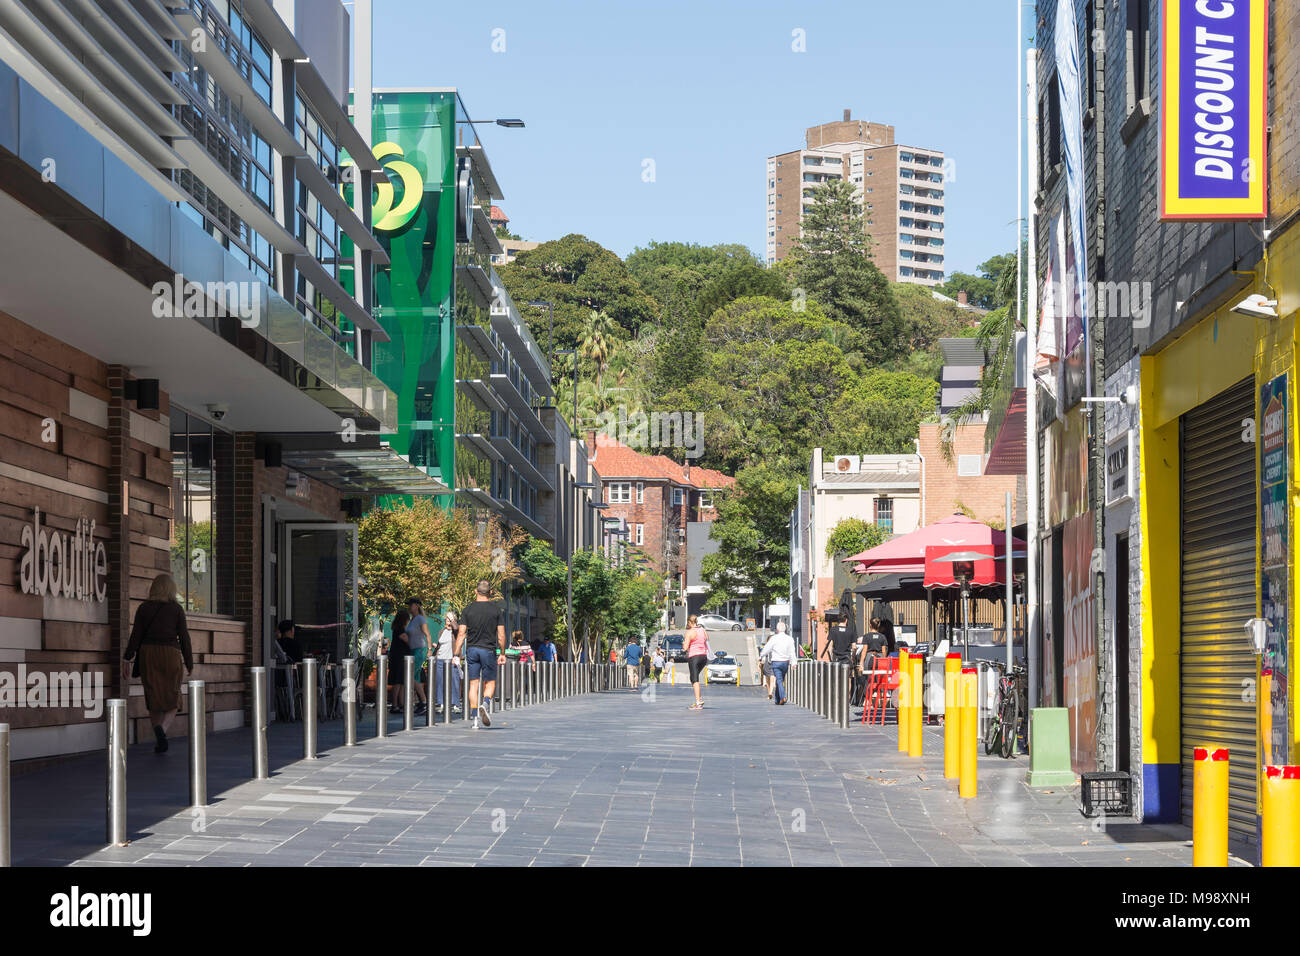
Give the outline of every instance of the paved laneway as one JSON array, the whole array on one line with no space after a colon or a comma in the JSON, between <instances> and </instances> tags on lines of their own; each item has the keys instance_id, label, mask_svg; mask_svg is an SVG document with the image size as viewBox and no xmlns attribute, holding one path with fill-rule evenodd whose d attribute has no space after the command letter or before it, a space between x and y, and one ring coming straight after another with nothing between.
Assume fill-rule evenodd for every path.
<instances>
[{"instance_id":1,"label":"paved laneway","mask_svg":"<svg viewBox=\"0 0 1300 956\"><path fill-rule=\"evenodd\" d=\"M1077 789L1035 792L1023 785L1026 762L981 758L981 796L964 802L941 776L941 736L927 731L927 757L915 761L898 755L891 730L858 727L843 732L802 709L772 707L756 688L710 688L704 712L687 710L689 689L659 686L652 697L628 691L576 698L498 715L491 729L423 728L378 742L364 725L361 746L351 750L333 746L340 724L323 724L321 760L292 762L301 744L297 726L282 727L272 738L272 780L248 782L248 731L210 735L211 805L201 812L180 809L186 802L186 754L182 740L163 758L142 744L130 753L131 845L103 850L103 759L92 757L14 780L15 864L357 865L362 864L643 865L663 864L724 865L1162 865L1191 863L1187 829L1113 824L1101 833L1076 812Z\"/></svg>"}]
</instances>

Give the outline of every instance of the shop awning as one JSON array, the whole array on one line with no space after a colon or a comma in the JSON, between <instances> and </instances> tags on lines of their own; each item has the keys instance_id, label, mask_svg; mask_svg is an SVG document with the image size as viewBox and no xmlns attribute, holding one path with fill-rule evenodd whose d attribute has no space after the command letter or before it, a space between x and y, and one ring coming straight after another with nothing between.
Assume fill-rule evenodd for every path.
<instances>
[{"instance_id":1,"label":"shop awning","mask_svg":"<svg viewBox=\"0 0 1300 956\"><path fill-rule=\"evenodd\" d=\"M285 446L282 452L283 465L337 489L344 494L365 495L408 494L413 495L448 494L452 490L436 478L432 477L384 444L368 447L353 447L343 444L338 447L294 448Z\"/></svg>"},{"instance_id":2,"label":"shop awning","mask_svg":"<svg viewBox=\"0 0 1300 956\"><path fill-rule=\"evenodd\" d=\"M1006 534L961 513L956 513L948 517L904 535L892 539L872 549L844 559L854 573L924 573L926 566L926 549L931 546L954 546L989 545L1003 548ZM1025 547L1025 542L1014 538L1012 547L1021 552Z\"/></svg>"},{"instance_id":3,"label":"shop awning","mask_svg":"<svg viewBox=\"0 0 1300 956\"><path fill-rule=\"evenodd\" d=\"M867 599L885 601L924 600L926 596L924 588L924 575L915 573L897 573L882 575L853 589L855 593Z\"/></svg>"}]
</instances>

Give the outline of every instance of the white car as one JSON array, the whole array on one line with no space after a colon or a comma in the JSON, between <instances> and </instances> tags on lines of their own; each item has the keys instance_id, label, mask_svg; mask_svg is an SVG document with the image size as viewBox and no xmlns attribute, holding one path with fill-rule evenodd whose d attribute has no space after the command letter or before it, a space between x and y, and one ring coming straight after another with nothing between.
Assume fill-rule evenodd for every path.
<instances>
[{"instance_id":1,"label":"white car","mask_svg":"<svg viewBox=\"0 0 1300 956\"><path fill-rule=\"evenodd\" d=\"M700 614L697 619L699 624L706 629L711 630L725 630L740 631L745 628L741 623L717 614Z\"/></svg>"},{"instance_id":2,"label":"white car","mask_svg":"<svg viewBox=\"0 0 1300 956\"><path fill-rule=\"evenodd\" d=\"M707 683L711 684L722 683L733 683L739 686L740 682L740 674L738 662L723 651L717 651L713 659L709 661L705 668Z\"/></svg>"}]
</instances>

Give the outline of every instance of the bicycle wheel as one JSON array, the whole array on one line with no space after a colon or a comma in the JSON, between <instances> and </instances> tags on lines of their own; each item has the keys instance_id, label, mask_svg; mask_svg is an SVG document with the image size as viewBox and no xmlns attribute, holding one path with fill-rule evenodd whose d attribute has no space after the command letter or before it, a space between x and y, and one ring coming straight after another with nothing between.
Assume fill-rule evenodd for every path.
<instances>
[{"instance_id":1,"label":"bicycle wheel","mask_svg":"<svg viewBox=\"0 0 1300 956\"><path fill-rule=\"evenodd\" d=\"M985 733L984 746L986 756L992 754L1000 747L1000 714L996 713L991 717Z\"/></svg>"},{"instance_id":2,"label":"bicycle wheel","mask_svg":"<svg viewBox=\"0 0 1300 956\"><path fill-rule=\"evenodd\" d=\"M1003 729L1001 735L1001 756L1005 759L1010 759L1014 752L1017 738L1018 716L1018 705L1017 696L1014 692L1004 695L998 722Z\"/></svg>"}]
</instances>

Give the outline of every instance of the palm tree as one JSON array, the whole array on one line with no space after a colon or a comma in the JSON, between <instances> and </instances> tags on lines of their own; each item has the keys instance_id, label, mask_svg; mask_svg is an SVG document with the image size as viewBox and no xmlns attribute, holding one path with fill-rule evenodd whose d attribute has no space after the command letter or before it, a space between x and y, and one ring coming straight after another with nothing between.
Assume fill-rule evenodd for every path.
<instances>
[{"instance_id":1,"label":"palm tree","mask_svg":"<svg viewBox=\"0 0 1300 956\"><path fill-rule=\"evenodd\" d=\"M1024 327L1021 316L1023 302L1017 301L1017 262L1011 259L995 279L995 302L1003 303L1001 307L985 315L981 321L976 339L987 357L978 391L943 417L939 438L940 453L946 463L952 464L957 428L965 419L980 415L993 404L996 394L1010 363L1015 361L1015 347L1016 333Z\"/></svg>"},{"instance_id":2,"label":"palm tree","mask_svg":"<svg viewBox=\"0 0 1300 956\"><path fill-rule=\"evenodd\" d=\"M597 374L597 390L602 390L603 379L616 345L616 326L613 320L603 312L592 310L589 315L579 347L580 355L595 366Z\"/></svg>"}]
</instances>

